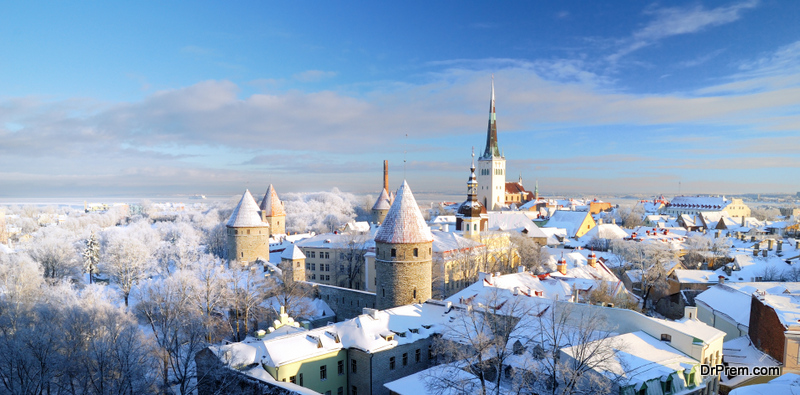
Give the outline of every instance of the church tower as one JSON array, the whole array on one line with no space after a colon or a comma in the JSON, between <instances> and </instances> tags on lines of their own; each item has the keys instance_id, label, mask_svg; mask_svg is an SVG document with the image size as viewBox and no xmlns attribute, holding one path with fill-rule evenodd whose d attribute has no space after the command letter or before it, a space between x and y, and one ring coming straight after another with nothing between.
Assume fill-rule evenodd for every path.
<instances>
[{"instance_id":1,"label":"church tower","mask_svg":"<svg viewBox=\"0 0 800 395\"><path fill-rule=\"evenodd\" d=\"M263 221L259 213L259 208L250 192L246 190L226 224L228 257L229 267L234 261L245 265L260 258L269 261L269 225Z\"/></svg>"},{"instance_id":2,"label":"church tower","mask_svg":"<svg viewBox=\"0 0 800 395\"><path fill-rule=\"evenodd\" d=\"M259 207L261 215L262 221L270 225L270 235L281 235L285 234L285 218L286 216L283 204L278 197L274 187L270 184Z\"/></svg>"},{"instance_id":3,"label":"church tower","mask_svg":"<svg viewBox=\"0 0 800 395\"><path fill-rule=\"evenodd\" d=\"M476 180L474 158L474 151L473 154L473 161L471 167L471 174L467 184L468 188L468 195L467 200L460 205L456 216L456 230L461 231L464 237L474 239L478 239L481 231L485 230L488 225L488 216L485 207L479 202L477 197L478 189L478 183Z\"/></svg>"},{"instance_id":4,"label":"church tower","mask_svg":"<svg viewBox=\"0 0 800 395\"><path fill-rule=\"evenodd\" d=\"M433 236L421 213L408 185L404 180L384 221L378 230L375 239L376 251L375 266L377 283L376 288L376 309L384 309L414 303L421 303L431 298L432 264L432 248Z\"/></svg>"},{"instance_id":5,"label":"church tower","mask_svg":"<svg viewBox=\"0 0 800 395\"><path fill-rule=\"evenodd\" d=\"M505 177L506 163L505 159L501 154L498 145L495 108L495 97L493 77L492 81L490 105L490 116L488 126L486 146L483 155L479 158L478 165L479 174L478 177L478 201L482 203L487 210L499 210L505 203Z\"/></svg>"}]
</instances>

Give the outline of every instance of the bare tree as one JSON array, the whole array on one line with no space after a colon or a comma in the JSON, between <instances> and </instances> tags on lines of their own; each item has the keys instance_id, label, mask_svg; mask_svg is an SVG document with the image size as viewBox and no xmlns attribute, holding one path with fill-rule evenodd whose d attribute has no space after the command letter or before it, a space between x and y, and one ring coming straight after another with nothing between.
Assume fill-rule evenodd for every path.
<instances>
[{"instance_id":1,"label":"bare tree","mask_svg":"<svg viewBox=\"0 0 800 395\"><path fill-rule=\"evenodd\" d=\"M511 239L511 244L516 250L519 257L519 264L525 267L532 272L538 273L544 269L545 263L549 261L550 255L544 247L533 241L533 239L521 234L512 234Z\"/></svg>"},{"instance_id":2,"label":"bare tree","mask_svg":"<svg viewBox=\"0 0 800 395\"><path fill-rule=\"evenodd\" d=\"M637 202L635 205L625 205L619 206L616 210L616 214L622 227L629 228L634 228L642 225L645 213L642 205Z\"/></svg>"},{"instance_id":3,"label":"bare tree","mask_svg":"<svg viewBox=\"0 0 800 395\"><path fill-rule=\"evenodd\" d=\"M234 339L239 342L249 333L251 328L257 329L258 323L260 319L265 313L264 309L260 305L265 300L267 291L263 276L255 270L255 267L234 271L232 274L230 290L232 298L232 304L233 314L230 318L233 320L232 327L234 330Z\"/></svg>"},{"instance_id":4,"label":"bare tree","mask_svg":"<svg viewBox=\"0 0 800 395\"><path fill-rule=\"evenodd\" d=\"M341 237L340 244L334 253L336 258L334 263L337 276L337 283L341 286L353 289L363 288L363 284L360 284L363 278L364 257L371 237L367 234L346 234ZM361 286L356 287L357 283Z\"/></svg>"},{"instance_id":5,"label":"bare tree","mask_svg":"<svg viewBox=\"0 0 800 395\"><path fill-rule=\"evenodd\" d=\"M166 391L174 382L181 394L194 393L196 373L194 361L195 354L207 346L203 318L192 302L192 297L197 291L197 280L189 273L180 271L162 281L151 281L141 289L141 301L136 307L137 312L152 330L160 358L160 369L162 381L162 388Z\"/></svg>"},{"instance_id":6,"label":"bare tree","mask_svg":"<svg viewBox=\"0 0 800 395\"><path fill-rule=\"evenodd\" d=\"M648 299L652 293L659 294L667 290L668 286L668 277L669 269L674 266L676 259L676 253L667 247L660 244L636 242L637 241L614 240L611 246L613 251L625 264L626 270L637 270L640 274L642 303L643 308L647 308L647 303Z\"/></svg>"},{"instance_id":7,"label":"bare tree","mask_svg":"<svg viewBox=\"0 0 800 395\"><path fill-rule=\"evenodd\" d=\"M291 262L285 261L280 264L281 272L280 276L271 276L267 281L266 287L267 291L266 296L275 298L281 306L285 308L286 313L290 316L297 318L311 318L314 314L314 308L310 302L314 297L314 291L311 285L304 281L296 281L292 278L291 269L285 266Z\"/></svg>"},{"instance_id":8,"label":"bare tree","mask_svg":"<svg viewBox=\"0 0 800 395\"><path fill-rule=\"evenodd\" d=\"M204 255L192 266L191 270L198 282L193 296L193 301L201 313L206 334L206 342L211 343L217 340L221 334L229 331L230 327L225 317L230 305L230 291L227 287L231 280L230 275L221 261L209 255Z\"/></svg>"}]
</instances>

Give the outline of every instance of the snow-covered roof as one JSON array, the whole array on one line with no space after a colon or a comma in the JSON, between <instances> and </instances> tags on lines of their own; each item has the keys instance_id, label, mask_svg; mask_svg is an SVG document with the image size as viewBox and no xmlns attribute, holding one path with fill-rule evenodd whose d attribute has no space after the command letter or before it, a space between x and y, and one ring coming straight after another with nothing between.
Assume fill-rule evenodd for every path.
<instances>
[{"instance_id":1,"label":"snow-covered roof","mask_svg":"<svg viewBox=\"0 0 800 395\"><path fill-rule=\"evenodd\" d=\"M729 317L733 322L749 327L751 296L748 294L740 291L726 284L722 284L714 286L694 297L695 302L706 306Z\"/></svg>"},{"instance_id":2,"label":"snow-covered roof","mask_svg":"<svg viewBox=\"0 0 800 395\"><path fill-rule=\"evenodd\" d=\"M588 215L588 212L582 211L575 211L557 210L551 217L544 227L549 228L561 228L566 229L570 237L575 235L579 230L581 225Z\"/></svg>"},{"instance_id":3,"label":"snow-covered roof","mask_svg":"<svg viewBox=\"0 0 800 395\"><path fill-rule=\"evenodd\" d=\"M489 274L484 274L481 279L446 299L454 303L467 303L466 301L476 301L482 303L513 297L515 291L520 295L529 296L534 299L568 300L571 295L572 288L566 281L549 276L540 277L529 272L523 272L496 276Z\"/></svg>"},{"instance_id":4,"label":"snow-covered roof","mask_svg":"<svg viewBox=\"0 0 800 395\"><path fill-rule=\"evenodd\" d=\"M588 263L588 254L592 251L586 250L576 250L547 248L548 253L550 254L548 262L550 267L556 267L557 262L562 256L566 259L567 267L566 275L557 271L550 273L551 276L573 278L580 278L592 280L599 280L615 282L620 281L617 277L599 258L596 267L591 267Z\"/></svg>"},{"instance_id":5,"label":"snow-covered roof","mask_svg":"<svg viewBox=\"0 0 800 395\"><path fill-rule=\"evenodd\" d=\"M749 385L733 389L728 395L767 395L790 394L794 394L800 386L800 375L792 373L786 373L766 383Z\"/></svg>"},{"instance_id":6,"label":"snow-covered roof","mask_svg":"<svg viewBox=\"0 0 800 395\"><path fill-rule=\"evenodd\" d=\"M287 247L281 254L281 258L284 259L293 260L306 259L306 257L297 245L292 244L291 247Z\"/></svg>"},{"instance_id":7,"label":"snow-covered roof","mask_svg":"<svg viewBox=\"0 0 800 395\"><path fill-rule=\"evenodd\" d=\"M723 349L724 361L731 366L747 366L751 367L760 366L780 366L780 363L767 354L757 349L748 335L747 335L723 342ZM720 382L729 387L735 387L744 382L753 378L755 376L744 375L736 376L729 378L725 375L720 376ZM771 393L768 395L774 395L778 393Z\"/></svg>"},{"instance_id":8,"label":"snow-covered roof","mask_svg":"<svg viewBox=\"0 0 800 395\"><path fill-rule=\"evenodd\" d=\"M520 231L526 230L529 237L546 238L548 235L541 231L537 225L527 216L522 212L490 212L488 220L488 228L492 230L510 231L512 230L522 232Z\"/></svg>"},{"instance_id":9,"label":"snow-covered roof","mask_svg":"<svg viewBox=\"0 0 800 395\"><path fill-rule=\"evenodd\" d=\"M733 268L730 276L725 272L724 268L720 268L715 271L718 276L721 275L732 282L752 282L760 279L769 280L776 280L794 268L800 267L800 263L794 262L788 265L784 258L773 255L755 257L750 254L733 254L734 261L725 265ZM776 278L768 278L773 275Z\"/></svg>"},{"instance_id":10,"label":"snow-covered roof","mask_svg":"<svg viewBox=\"0 0 800 395\"><path fill-rule=\"evenodd\" d=\"M704 343L709 344L716 340L724 337L725 332L708 325L703 322L695 319L684 318L676 321L664 320L660 321L662 324L678 331L689 334L703 341Z\"/></svg>"},{"instance_id":11,"label":"snow-covered roof","mask_svg":"<svg viewBox=\"0 0 800 395\"><path fill-rule=\"evenodd\" d=\"M611 337L606 340L597 341L605 341L620 347L615 354L615 360L599 364L595 360L595 364L604 368L599 373L613 377L623 376L627 385L634 385L651 380L669 376L677 372L682 373L672 378L682 378L684 370L689 369L700 363L674 348L642 331L638 331ZM582 350L579 345L560 350L571 357L578 350Z\"/></svg>"},{"instance_id":12,"label":"snow-covered roof","mask_svg":"<svg viewBox=\"0 0 800 395\"><path fill-rule=\"evenodd\" d=\"M668 204L668 208L679 208L705 210L722 210L731 202L724 197L716 196L677 196Z\"/></svg>"},{"instance_id":13,"label":"snow-covered roof","mask_svg":"<svg viewBox=\"0 0 800 395\"><path fill-rule=\"evenodd\" d=\"M581 237L579 241L583 243L588 243L592 238L596 237L602 239L607 239L612 240L625 238L629 236L622 228L615 224L598 224Z\"/></svg>"},{"instance_id":14,"label":"snow-covered roof","mask_svg":"<svg viewBox=\"0 0 800 395\"><path fill-rule=\"evenodd\" d=\"M434 253L446 253L464 249L472 249L481 246L482 244L473 240L464 237L456 233L452 232L432 231L433 239L432 249Z\"/></svg>"},{"instance_id":15,"label":"snow-covered roof","mask_svg":"<svg viewBox=\"0 0 800 395\"><path fill-rule=\"evenodd\" d=\"M382 189L380 194L377 199L372 208L372 210L389 210L391 206L389 195L386 189Z\"/></svg>"},{"instance_id":16,"label":"snow-covered roof","mask_svg":"<svg viewBox=\"0 0 800 395\"><path fill-rule=\"evenodd\" d=\"M269 225L263 222L259 213L259 207L255 201L249 190L246 190L230 217L226 224L227 227L268 227Z\"/></svg>"},{"instance_id":17,"label":"snow-covered roof","mask_svg":"<svg viewBox=\"0 0 800 395\"><path fill-rule=\"evenodd\" d=\"M347 248L348 243L355 242L359 244L363 244L365 248L374 247L374 235L378 231L375 229L370 229L370 234L366 235L339 233L329 233L319 234L312 237L301 240L296 243L300 248L323 248L336 249Z\"/></svg>"},{"instance_id":18,"label":"snow-covered roof","mask_svg":"<svg viewBox=\"0 0 800 395\"><path fill-rule=\"evenodd\" d=\"M430 229L426 223L409 187L405 179L398 191L395 199L383 223L378 230L375 239L376 242L403 244L432 242L433 238Z\"/></svg>"},{"instance_id":19,"label":"snow-covered roof","mask_svg":"<svg viewBox=\"0 0 800 395\"><path fill-rule=\"evenodd\" d=\"M383 385L392 392L401 395L457 395L471 393L480 393L481 389L481 383L477 376L453 364L444 364L430 368L385 384ZM446 377L451 383L456 383L450 388L445 385L436 385L436 382L442 383L441 379ZM487 393L494 393L495 385L491 382L485 381Z\"/></svg>"},{"instance_id":20,"label":"snow-covered roof","mask_svg":"<svg viewBox=\"0 0 800 395\"><path fill-rule=\"evenodd\" d=\"M679 283L684 284L690 283L697 284L715 284L719 282L719 275L715 271L707 270L698 270L676 269L672 271Z\"/></svg>"},{"instance_id":21,"label":"snow-covered roof","mask_svg":"<svg viewBox=\"0 0 800 395\"><path fill-rule=\"evenodd\" d=\"M265 216L271 217L274 216L285 216L286 214L282 203L278 197L274 187L270 184L261 203L260 208L263 211L265 211Z\"/></svg>"},{"instance_id":22,"label":"snow-covered roof","mask_svg":"<svg viewBox=\"0 0 800 395\"><path fill-rule=\"evenodd\" d=\"M344 228L344 232L348 232L365 233L369 232L371 229L369 222L365 221L351 221L346 224Z\"/></svg>"}]
</instances>

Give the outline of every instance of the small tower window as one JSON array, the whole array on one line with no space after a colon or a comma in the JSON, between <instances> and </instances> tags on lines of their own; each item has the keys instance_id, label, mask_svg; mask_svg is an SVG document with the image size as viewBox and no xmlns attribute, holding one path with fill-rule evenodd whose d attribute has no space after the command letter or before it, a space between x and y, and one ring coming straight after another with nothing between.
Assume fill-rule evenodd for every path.
<instances>
[{"instance_id":1,"label":"small tower window","mask_svg":"<svg viewBox=\"0 0 800 395\"><path fill-rule=\"evenodd\" d=\"M417 291L415 288L413 291L413 298L416 299L417 295Z\"/></svg>"},{"instance_id":2,"label":"small tower window","mask_svg":"<svg viewBox=\"0 0 800 395\"><path fill-rule=\"evenodd\" d=\"M249 236L250 232L250 229L247 229L247 233Z\"/></svg>"},{"instance_id":3,"label":"small tower window","mask_svg":"<svg viewBox=\"0 0 800 395\"><path fill-rule=\"evenodd\" d=\"M414 248L413 251L413 255L414 257L418 257L419 253L418 255L418 248Z\"/></svg>"},{"instance_id":4,"label":"small tower window","mask_svg":"<svg viewBox=\"0 0 800 395\"><path fill-rule=\"evenodd\" d=\"M391 251L390 255L392 256L390 257L396 257L396 249L392 248Z\"/></svg>"},{"instance_id":5,"label":"small tower window","mask_svg":"<svg viewBox=\"0 0 800 395\"><path fill-rule=\"evenodd\" d=\"M241 256L243 259L243 252L241 252Z\"/></svg>"}]
</instances>

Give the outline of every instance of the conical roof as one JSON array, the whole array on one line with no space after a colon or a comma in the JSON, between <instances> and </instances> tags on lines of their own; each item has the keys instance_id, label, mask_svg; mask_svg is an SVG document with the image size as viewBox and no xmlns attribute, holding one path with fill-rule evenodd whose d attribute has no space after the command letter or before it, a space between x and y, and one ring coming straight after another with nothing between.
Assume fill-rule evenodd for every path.
<instances>
[{"instance_id":1,"label":"conical roof","mask_svg":"<svg viewBox=\"0 0 800 395\"><path fill-rule=\"evenodd\" d=\"M376 242L403 244L432 242L433 238L432 234L422 215L420 210L406 181L404 181L398 191L394 201L383 223L378 230L375 239Z\"/></svg>"},{"instance_id":2,"label":"conical roof","mask_svg":"<svg viewBox=\"0 0 800 395\"><path fill-rule=\"evenodd\" d=\"M233 211L229 219L226 224L227 227L268 227L269 225L263 222L259 214L259 208L249 190L246 190L237 206Z\"/></svg>"},{"instance_id":3,"label":"conical roof","mask_svg":"<svg viewBox=\"0 0 800 395\"><path fill-rule=\"evenodd\" d=\"M382 189L382 190L373 207L371 208L374 210L389 210L391 206L389 195L386 190L387 189Z\"/></svg>"},{"instance_id":4,"label":"conical roof","mask_svg":"<svg viewBox=\"0 0 800 395\"><path fill-rule=\"evenodd\" d=\"M282 203L278 197L274 187L270 184L261 203L260 208L263 211L265 211L265 216L269 217L276 216L286 216Z\"/></svg>"},{"instance_id":5,"label":"conical roof","mask_svg":"<svg viewBox=\"0 0 800 395\"><path fill-rule=\"evenodd\" d=\"M285 249L281 254L281 259L295 260L302 259L306 259L306 257L296 244L292 244L292 246Z\"/></svg>"}]
</instances>

